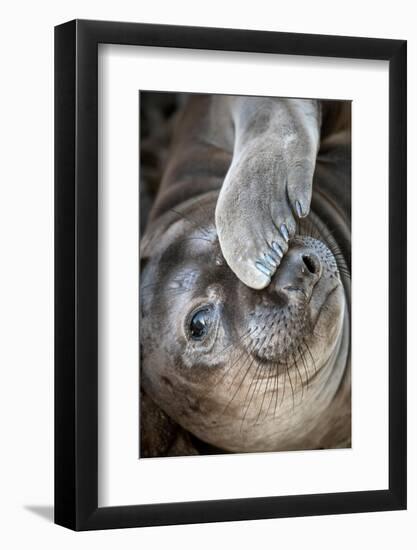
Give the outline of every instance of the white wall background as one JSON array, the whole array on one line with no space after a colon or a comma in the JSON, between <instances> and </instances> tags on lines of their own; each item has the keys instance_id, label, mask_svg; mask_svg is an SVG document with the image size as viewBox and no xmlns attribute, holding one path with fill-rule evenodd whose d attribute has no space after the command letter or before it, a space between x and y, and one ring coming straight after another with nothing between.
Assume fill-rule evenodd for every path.
<instances>
[{"instance_id":1,"label":"white wall background","mask_svg":"<svg viewBox=\"0 0 417 550\"><path fill-rule=\"evenodd\" d=\"M233 546L243 548L290 545L298 549L307 545L323 549L362 547L369 543L378 548L414 548L416 543L417 501L416 480L417 447L416 362L417 296L415 287L417 266L416 244L417 230L416 152L417 144L416 106L417 86L417 24L412 2L406 0L371 2L351 0L343 3L332 0L287 2L209 0L197 2L158 0L135 2L124 0L16 1L5 4L1 12L0 119L1 159L0 164L0 249L1 253L0 288L1 357L0 400L1 443L0 462L0 544L7 549L31 547L56 548L135 548L205 548ZM414 283L409 292L409 511L403 512L276 520L209 525L166 527L76 534L52 524L53 476L53 112L53 26L75 17L95 19L244 28L408 39L409 67L409 278Z\"/></svg>"}]
</instances>

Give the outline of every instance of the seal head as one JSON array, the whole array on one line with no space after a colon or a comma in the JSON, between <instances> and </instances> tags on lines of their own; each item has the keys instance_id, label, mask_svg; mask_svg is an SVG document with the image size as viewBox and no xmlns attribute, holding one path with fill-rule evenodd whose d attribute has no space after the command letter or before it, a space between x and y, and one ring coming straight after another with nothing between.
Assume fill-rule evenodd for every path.
<instances>
[{"instance_id":1,"label":"seal head","mask_svg":"<svg viewBox=\"0 0 417 550\"><path fill-rule=\"evenodd\" d=\"M344 391L349 349L349 328L346 293L337 245L324 237L325 229L313 212L300 226L269 286L261 290L250 289L237 278L224 261L214 225L214 215L217 193L211 192L164 214L151 225L142 242L141 254L144 266L141 277L141 382L145 390L163 411L180 425L200 439L219 448L235 452L248 452L302 449L340 446L350 433L350 422L345 422ZM334 427L347 425L335 435Z\"/></svg>"}]
</instances>

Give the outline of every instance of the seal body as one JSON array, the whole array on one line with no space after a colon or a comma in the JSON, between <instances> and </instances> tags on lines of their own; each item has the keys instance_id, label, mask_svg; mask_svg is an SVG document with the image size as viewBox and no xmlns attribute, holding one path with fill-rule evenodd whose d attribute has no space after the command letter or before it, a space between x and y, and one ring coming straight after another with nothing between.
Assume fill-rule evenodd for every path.
<instances>
[{"instance_id":1,"label":"seal body","mask_svg":"<svg viewBox=\"0 0 417 550\"><path fill-rule=\"evenodd\" d=\"M252 452L342 447L350 445L350 267L349 262L350 232L350 107L344 103L320 104L321 145L316 158L310 214L300 219L277 268L265 288L252 288L239 279L227 263L219 240L215 215L223 185L232 164L236 146L230 97L192 96L180 113L174 131L169 156L141 245L142 274L140 296L141 386L148 399L163 412L158 421L166 417L164 441L175 439L175 431L181 434L178 454L196 454L198 441L228 452ZM158 428L146 422L147 412L144 404L141 411L143 429L148 434ZM264 181L255 190L251 189L253 205L262 200ZM141 455L175 454L160 449L156 448Z\"/></svg>"}]
</instances>

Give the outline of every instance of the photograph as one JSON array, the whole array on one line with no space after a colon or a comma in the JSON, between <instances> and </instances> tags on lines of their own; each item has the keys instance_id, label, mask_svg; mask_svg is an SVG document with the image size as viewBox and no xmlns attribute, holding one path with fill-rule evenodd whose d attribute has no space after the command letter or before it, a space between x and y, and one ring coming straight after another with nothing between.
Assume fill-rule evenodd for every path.
<instances>
[{"instance_id":1,"label":"photograph","mask_svg":"<svg viewBox=\"0 0 417 550\"><path fill-rule=\"evenodd\" d=\"M188 1L116 2L85 0L31 2L23 0L3 6L1 116L4 148L1 166L2 281L1 410L2 425L0 549L17 550L40 546L45 550L149 550L259 549L274 543L308 550L356 550L370 540L378 550L417 549L417 468L417 427L417 215L417 138L417 40L415 10L406 0L377 6L364 2L337 7L335 2L228 2L217 0L195 6Z\"/></svg>"},{"instance_id":2,"label":"photograph","mask_svg":"<svg viewBox=\"0 0 417 550\"><path fill-rule=\"evenodd\" d=\"M347 449L352 446L351 427L351 101L310 98L246 96L140 90L139 95L139 208L140 212L139 341L139 458L210 455L215 454Z\"/></svg>"}]
</instances>

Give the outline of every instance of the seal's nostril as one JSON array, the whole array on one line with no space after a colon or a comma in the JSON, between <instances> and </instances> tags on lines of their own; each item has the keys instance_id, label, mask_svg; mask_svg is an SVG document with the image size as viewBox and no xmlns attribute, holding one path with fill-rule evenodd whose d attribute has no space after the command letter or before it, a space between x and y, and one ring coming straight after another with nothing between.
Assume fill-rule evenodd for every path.
<instances>
[{"instance_id":1,"label":"seal's nostril","mask_svg":"<svg viewBox=\"0 0 417 550\"><path fill-rule=\"evenodd\" d=\"M318 266L316 261L312 257L307 255L303 255L302 258L303 261L308 270L311 274L316 274L319 270L319 266Z\"/></svg>"}]
</instances>

